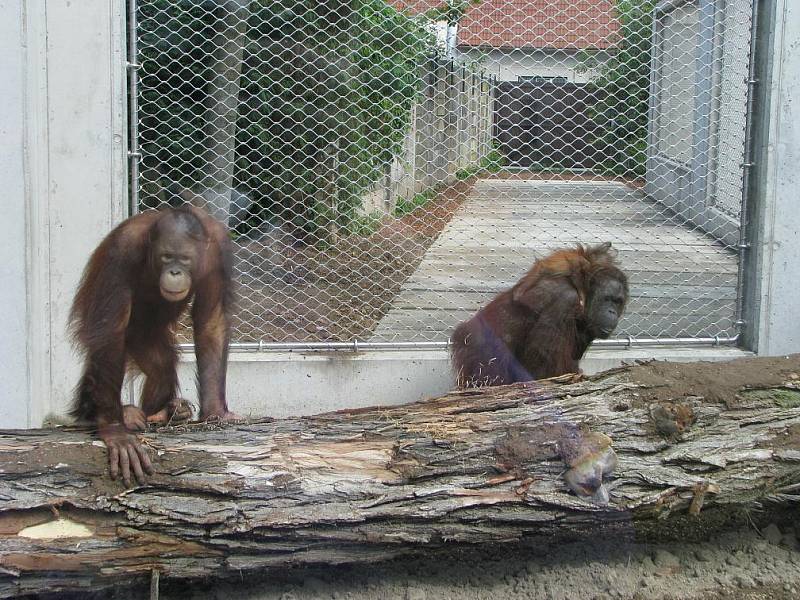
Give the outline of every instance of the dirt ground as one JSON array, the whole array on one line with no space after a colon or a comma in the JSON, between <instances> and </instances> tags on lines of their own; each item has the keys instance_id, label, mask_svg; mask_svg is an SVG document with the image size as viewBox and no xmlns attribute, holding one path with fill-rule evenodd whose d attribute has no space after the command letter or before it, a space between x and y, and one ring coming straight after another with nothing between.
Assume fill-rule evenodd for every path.
<instances>
[{"instance_id":1,"label":"dirt ground","mask_svg":"<svg viewBox=\"0 0 800 600\"><path fill-rule=\"evenodd\" d=\"M241 579L192 585L162 583L160 593L161 600L318 600L578 600L645 599L662 600L685 599L732 600L794 600L800 597L800 554L795 530L790 520L780 525L770 524L759 531L750 527L694 543L645 544L623 539L586 541L552 548L540 542L497 548L446 553L432 560L423 558L405 559L371 566L316 568L298 568L278 577ZM147 598L147 589L121 589L104 596L119 599Z\"/></svg>"},{"instance_id":2,"label":"dirt ground","mask_svg":"<svg viewBox=\"0 0 800 600\"><path fill-rule=\"evenodd\" d=\"M655 361L634 370L635 382L648 386L649 396L642 399L652 401L667 400L680 396L701 396L708 401L734 403L738 390L745 388L753 390L777 386L787 381L796 381L800 388L800 375L796 371L797 362L796 357L773 357L744 358L720 363L707 362L684 363Z\"/></svg>"}]
</instances>

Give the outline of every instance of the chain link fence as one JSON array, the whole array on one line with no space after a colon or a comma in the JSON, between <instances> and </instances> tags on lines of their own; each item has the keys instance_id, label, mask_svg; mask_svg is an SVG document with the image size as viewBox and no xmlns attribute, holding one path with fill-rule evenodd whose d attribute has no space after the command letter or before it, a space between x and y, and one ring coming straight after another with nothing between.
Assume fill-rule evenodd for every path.
<instances>
[{"instance_id":1,"label":"chain link fence","mask_svg":"<svg viewBox=\"0 0 800 600\"><path fill-rule=\"evenodd\" d=\"M228 223L235 241L239 303L234 323L234 346L332 347L356 343L364 347L443 347L453 327L515 281L541 256L558 247L612 241L631 283L631 303L612 343L733 342L738 332L739 252L747 240L741 222L747 166L752 6L750 0L582 0L419 0L130 0L132 185L133 211L192 201Z\"/></svg>"}]
</instances>

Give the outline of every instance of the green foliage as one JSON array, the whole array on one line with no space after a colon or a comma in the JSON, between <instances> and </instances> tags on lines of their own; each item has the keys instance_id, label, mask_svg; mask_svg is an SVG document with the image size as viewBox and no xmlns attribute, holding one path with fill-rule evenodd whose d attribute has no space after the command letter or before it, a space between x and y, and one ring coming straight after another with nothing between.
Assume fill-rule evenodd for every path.
<instances>
[{"instance_id":1,"label":"green foliage","mask_svg":"<svg viewBox=\"0 0 800 600\"><path fill-rule=\"evenodd\" d=\"M494 147L486 156L481 159L480 164L481 169L484 169L490 173L496 173L502 170L503 167L508 164L508 160Z\"/></svg>"},{"instance_id":2,"label":"green foliage","mask_svg":"<svg viewBox=\"0 0 800 600\"><path fill-rule=\"evenodd\" d=\"M462 169L456 171L455 175L458 180L466 180L475 175L481 170L479 165L472 165L472 166Z\"/></svg>"},{"instance_id":3,"label":"green foliage","mask_svg":"<svg viewBox=\"0 0 800 600\"><path fill-rule=\"evenodd\" d=\"M470 166L456 171L455 175L458 180L465 180L476 175L483 175L487 173L498 173L508 161L499 151L493 149L476 164Z\"/></svg>"},{"instance_id":4,"label":"green foliage","mask_svg":"<svg viewBox=\"0 0 800 600\"><path fill-rule=\"evenodd\" d=\"M349 223L348 232L349 234L361 237L368 237L377 231L380 227L382 220L382 213L378 212L374 212L367 215L358 215Z\"/></svg>"},{"instance_id":5,"label":"green foliage","mask_svg":"<svg viewBox=\"0 0 800 600\"><path fill-rule=\"evenodd\" d=\"M617 0L616 9L620 23L620 40L610 59L601 69L601 74L591 83L598 92L599 101L591 114L598 127L595 142L608 156L602 166L604 170L615 174L632 175L643 175L645 171L647 136L652 22L655 0ZM583 62L586 69L594 67L597 61L592 55L585 55Z\"/></svg>"},{"instance_id":6,"label":"green foliage","mask_svg":"<svg viewBox=\"0 0 800 600\"><path fill-rule=\"evenodd\" d=\"M395 205L394 214L396 217L400 217L413 211L419 207L426 205L430 200L436 196L436 189L430 188L415 195L410 199L398 197Z\"/></svg>"},{"instance_id":7,"label":"green foliage","mask_svg":"<svg viewBox=\"0 0 800 600\"><path fill-rule=\"evenodd\" d=\"M213 50L211 43L213 29L207 19L208 15L197 3L180 8L169 0L141 1L139 9L139 35L141 71L139 118L140 122L140 142L145 154L145 167L158 170L184 185L191 185L203 168L204 127L203 90L210 75L207 65L207 57Z\"/></svg>"},{"instance_id":8,"label":"green foliage","mask_svg":"<svg viewBox=\"0 0 800 600\"><path fill-rule=\"evenodd\" d=\"M410 124L411 111L421 86L420 69L433 52L434 40L420 22L389 7L383 0L299 0L292 2L252 1L240 86L236 140L235 186L255 198L265 216L278 215L312 231L328 218L316 196L323 189L335 194L336 218L345 229L356 218L362 195L384 172L401 145ZM215 30L220 17L201 0L140 0L140 43L143 66L140 112L142 146L151 167L187 186L203 180L205 165L203 131Z\"/></svg>"}]
</instances>

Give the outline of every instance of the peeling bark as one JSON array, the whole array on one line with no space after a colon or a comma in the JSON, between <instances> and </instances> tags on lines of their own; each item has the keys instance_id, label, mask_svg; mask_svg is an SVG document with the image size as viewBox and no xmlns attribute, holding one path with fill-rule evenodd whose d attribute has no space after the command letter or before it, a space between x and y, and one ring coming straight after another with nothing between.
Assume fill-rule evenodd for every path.
<instances>
[{"instance_id":1,"label":"peeling bark","mask_svg":"<svg viewBox=\"0 0 800 600\"><path fill-rule=\"evenodd\" d=\"M145 579L154 569L163 577L195 578L313 563L334 564L375 561L452 544L505 543L538 534L553 539L578 537L622 527L657 531L680 517L702 522L709 514L790 504L800 499L800 355L781 359L750 359L730 363L680 365L660 363L618 369L574 383L568 377L542 382L462 391L417 404L336 412L311 417L220 427L197 424L142 435L153 454L156 472L149 485L128 490L107 478L105 448L82 430L0 431L0 596L82 589ZM596 496L579 497L573 490L604 470L608 505Z\"/></svg>"}]
</instances>

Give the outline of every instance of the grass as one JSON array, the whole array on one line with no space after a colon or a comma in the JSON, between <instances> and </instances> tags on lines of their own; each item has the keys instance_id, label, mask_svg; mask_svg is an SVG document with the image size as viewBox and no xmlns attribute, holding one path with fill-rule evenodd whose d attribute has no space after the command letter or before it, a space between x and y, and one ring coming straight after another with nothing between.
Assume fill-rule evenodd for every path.
<instances>
[{"instance_id":1,"label":"grass","mask_svg":"<svg viewBox=\"0 0 800 600\"><path fill-rule=\"evenodd\" d=\"M432 187L415 195L410 199L399 197L398 196L394 211L394 217L401 217L428 203L432 199L436 196L436 192Z\"/></svg>"}]
</instances>

